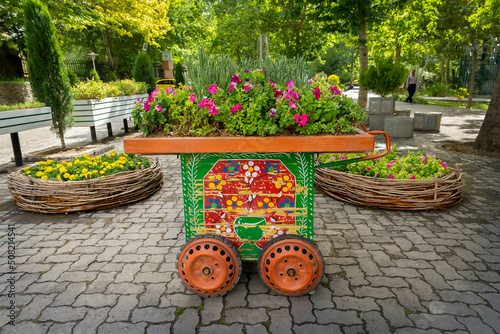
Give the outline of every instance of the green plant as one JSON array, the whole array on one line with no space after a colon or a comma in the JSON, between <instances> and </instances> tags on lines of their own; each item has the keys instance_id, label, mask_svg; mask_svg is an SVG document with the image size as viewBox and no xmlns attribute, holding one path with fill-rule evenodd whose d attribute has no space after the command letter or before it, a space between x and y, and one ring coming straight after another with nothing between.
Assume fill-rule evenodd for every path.
<instances>
[{"instance_id":1,"label":"green plant","mask_svg":"<svg viewBox=\"0 0 500 334\"><path fill-rule=\"evenodd\" d=\"M93 69L94 70L91 70L89 74L89 78L90 80L99 81L101 80L99 75L97 71Z\"/></svg>"},{"instance_id":2,"label":"green plant","mask_svg":"<svg viewBox=\"0 0 500 334\"><path fill-rule=\"evenodd\" d=\"M174 75L177 87L183 83L185 82L184 77L184 70L182 64L180 62L176 64L174 70Z\"/></svg>"},{"instance_id":3,"label":"green plant","mask_svg":"<svg viewBox=\"0 0 500 334\"><path fill-rule=\"evenodd\" d=\"M68 75L70 82L70 84L72 87L78 83L79 81L78 77L75 72L71 71L68 71Z\"/></svg>"},{"instance_id":4,"label":"green plant","mask_svg":"<svg viewBox=\"0 0 500 334\"><path fill-rule=\"evenodd\" d=\"M448 94L450 90L449 85L445 83L435 83L426 90L426 95L434 97L439 97L448 96Z\"/></svg>"},{"instance_id":5,"label":"green plant","mask_svg":"<svg viewBox=\"0 0 500 334\"><path fill-rule=\"evenodd\" d=\"M54 25L46 6L38 0L27 0L24 4L24 24L26 45L28 53L28 70L33 91L35 97L40 101L51 107L53 125L52 130L57 134L60 139L62 148L65 149L64 133L73 123L73 108L71 87L57 39Z\"/></svg>"},{"instance_id":6,"label":"green plant","mask_svg":"<svg viewBox=\"0 0 500 334\"><path fill-rule=\"evenodd\" d=\"M392 56L387 58L381 57L376 57L374 65L371 65L363 70L360 75L359 82L362 87L373 91L382 96L386 96L396 91L398 87L404 83L405 73L405 67L397 61L395 63Z\"/></svg>"},{"instance_id":7,"label":"green plant","mask_svg":"<svg viewBox=\"0 0 500 334\"><path fill-rule=\"evenodd\" d=\"M340 82L340 80L339 76L338 76L334 74L333 74L328 77L328 83L333 86L338 86Z\"/></svg>"},{"instance_id":8,"label":"green plant","mask_svg":"<svg viewBox=\"0 0 500 334\"><path fill-rule=\"evenodd\" d=\"M369 176L375 176L379 178L400 179L432 179L435 177L441 177L447 175L450 171L445 163L438 159L432 154L423 154L423 152L409 152L405 157L400 157L395 153L396 147L392 147L391 151L384 157L373 160L367 160L349 164L331 167L333 169L337 171L358 175ZM367 154L336 154L328 153L319 155L320 162L327 163L360 157L380 153L375 151Z\"/></svg>"},{"instance_id":9,"label":"green plant","mask_svg":"<svg viewBox=\"0 0 500 334\"><path fill-rule=\"evenodd\" d=\"M113 71L112 71L109 76L110 83L111 82L113 82L118 80L116 73Z\"/></svg>"},{"instance_id":10,"label":"green plant","mask_svg":"<svg viewBox=\"0 0 500 334\"><path fill-rule=\"evenodd\" d=\"M457 88L459 89L455 90L454 95L458 100L462 100L463 99L469 95L468 90L465 88Z\"/></svg>"},{"instance_id":11,"label":"green plant","mask_svg":"<svg viewBox=\"0 0 500 334\"><path fill-rule=\"evenodd\" d=\"M91 99L102 99L108 97L127 96L139 94L145 94L147 91L147 85L142 82L138 82L128 79L106 83L100 81L88 80L85 82L80 82L71 89L76 100Z\"/></svg>"},{"instance_id":12,"label":"green plant","mask_svg":"<svg viewBox=\"0 0 500 334\"><path fill-rule=\"evenodd\" d=\"M134 80L146 83L148 86L148 93L152 92L156 86L156 81L154 77L154 72L152 63L150 57L144 52L139 52L139 53L136 59L135 65L133 71L133 76Z\"/></svg>"},{"instance_id":13,"label":"green plant","mask_svg":"<svg viewBox=\"0 0 500 334\"><path fill-rule=\"evenodd\" d=\"M22 103L13 104L9 105L0 105L0 111L18 110L22 109L39 108L46 106L44 105L46 104L37 101L26 101Z\"/></svg>"}]
</instances>

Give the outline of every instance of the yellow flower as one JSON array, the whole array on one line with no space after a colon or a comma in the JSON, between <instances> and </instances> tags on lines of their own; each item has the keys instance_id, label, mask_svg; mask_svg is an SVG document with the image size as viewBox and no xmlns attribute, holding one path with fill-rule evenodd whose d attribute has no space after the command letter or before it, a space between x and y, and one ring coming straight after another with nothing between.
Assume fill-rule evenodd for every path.
<instances>
[{"instance_id":1,"label":"yellow flower","mask_svg":"<svg viewBox=\"0 0 500 334\"><path fill-rule=\"evenodd\" d=\"M83 168L81 172L83 173L81 174L85 174L89 171L85 168L84 169Z\"/></svg>"},{"instance_id":2,"label":"yellow flower","mask_svg":"<svg viewBox=\"0 0 500 334\"><path fill-rule=\"evenodd\" d=\"M41 171L39 171L36 173L36 177L40 177L45 174Z\"/></svg>"},{"instance_id":3,"label":"yellow flower","mask_svg":"<svg viewBox=\"0 0 500 334\"><path fill-rule=\"evenodd\" d=\"M66 172L67 173L64 173L63 177L67 179L68 179L72 176L70 174Z\"/></svg>"},{"instance_id":4,"label":"yellow flower","mask_svg":"<svg viewBox=\"0 0 500 334\"><path fill-rule=\"evenodd\" d=\"M41 166L47 163L44 163L46 162L41 161L37 163L39 164L37 165Z\"/></svg>"},{"instance_id":5,"label":"yellow flower","mask_svg":"<svg viewBox=\"0 0 500 334\"><path fill-rule=\"evenodd\" d=\"M70 161L68 164L67 162L67 167L72 167L72 163Z\"/></svg>"},{"instance_id":6,"label":"yellow flower","mask_svg":"<svg viewBox=\"0 0 500 334\"><path fill-rule=\"evenodd\" d=\"M63 165L58 163L57 165L56 163L56 168L58 169L62 167L63 167Z\"/></svg>"},{"instance_id":7,"label":"yellow flower","mask_svg":"<svg viewBox=\"0 0 500 334\"><path fill-rule=\"evenodd\" d=\"M68 163L65 161L60 162L63 164L61 165L66 165Z\"/></svg>"},{"instance_id":8,"label":"yellow flower","mask_svg":"<svg viewBox=\"0 0 500 334\"><path fill-rule=\"evenodd\" d=\"M29 171L26 171L26 174L31 174L31 171L27 170Z\"/></svg>"},{"instance_id":9,"label":"yellow flower","mask_svg":"<svg viewBox=\"0 0 500 334\"><path fill-rule=\"evenodd\" d=\"M49 178L45 175L44 175L40 178L44 180L45 180Z\"/></svg>"},{"instance_id":10,"label":"yellow flower","mask_svg":"<svg viewBox=\"0 0 500 334\"><path fill-rule=\"evenodd\" d=\"M53 171L53 167L49 166L45 168L46 172L49 173Z\"/></svg>"},{"instance_id":11,"label":"yellow flower","mask_svg":"<svg viewBox=\"0 0 500 334\"><path fill-rule=\"evenodd\" d=\"M26 167L22 170L27 171L31 168L30 167Z\"/></svg>"},{"instance_id":12,"label":"yellow flower","mask_svg":"<svg viewBox=\"0 0 500 334\"><path fill-rule=\"evenodd\" d=\"M74 163L78 163L81 161L79 159L75 159L74 162Z\"/></svg>"},{"instance_id":13,"label":"yellow flower","mask_svg":"<svg viewBox=\"0 0 500 334\"><path fill-rule=\"evenodd\" d=\"M54 161L52 160L47 160L46 163L48 164L50 164Z\"/></svg>"},{"instance_id":14,"label":"yellow flower","mask_svg":"<svg viewBox=\"0 0 500 334\"><path fill-rule=\"evenodd\" d=\"M99 172L97 170L93 170L92 172L93 174L97 174Z\"/></svg>"},{"instance_id":15,"label":"yellow flower","mask_svg":"<svg viewBox=\"0 0 500 334\"><path fill-rule=\"evenodd\" d=\"M61 177L59 173L57 176L58 181L59 180L61 180Z\"/></svg>"},{"instance_id":16,"label":"yellow flower","mask_svg":"<svg viewBox=\"0 0 500 334\"><path fill-rule=\"evenodd\" d=\"M59 172L62 174L66 173L67 171L68 170L64 167L60 167L62 168L59 168Z\"/></svg>"},{"instance_id":17,"label":"yellow flower","mask_svg":"<svg viewBox=\"0 0 500 334\"><path fill-rule=\"evenodd\" d=\"M137 162L138 165L142 165L141 164L140 160L139 162Z\"/></svg>"},{"instance_id":18,"label":"yellow flower","mask_svg":"<svg viewBox=\"0 0 500 334\"><path fill-rule=\"evenodd\" d=\"M114 157L116 156L116 153L114 153L110 154Z\"/></svg>"},{"instance_id":19,"label":"yellow flower","mask_svg":"<svg viewBox=\"0 0 500 334\"><path fill-rule=\"evenodd\" d=\"M101 170L100 173L102 175L106 172L103 170Z\"/></svg>"}]
</instances>

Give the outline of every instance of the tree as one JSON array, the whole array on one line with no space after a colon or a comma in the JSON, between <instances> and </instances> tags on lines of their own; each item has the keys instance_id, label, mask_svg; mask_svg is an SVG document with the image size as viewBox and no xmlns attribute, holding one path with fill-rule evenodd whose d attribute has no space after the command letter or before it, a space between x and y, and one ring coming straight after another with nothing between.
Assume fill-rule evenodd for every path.
<instances>
[{"instance_id":1,"label":"tree","mask_svg":"<svg viewBox=\"0 0 500 334\"><path fill-rule=\"evenodd\" d=\"M28 54L28 68L32 89L35 97L40 101L51 107L53 124L52 130L59 136L63 151L65 148L64 132L73 124L73 117L72 112L73 108L71 87L56 36L56 32L50 15L45 5L38 0L27 0L24 5L24 20L25 38Z\"/></svg>"},{"instance_id":2,"label":"tree","mask_svg":"<svg viewBox=\"0 0 500 334\"><path fill-rule=\"evenodd\" d=\"M156 87L156 82L154 76L154 71L150 57L144 52L139 52L138 56L137 56L133 72L133 76L134 80L144 82L148 85L148 92L151 93Z\"/></svg>"},{"instance_id":3,"label":"tree","mask_svg":"<svg viewBox=\"0 0 500 334\"><path fill-rule=\"evenodd\" d=\"M375 64L368 67L362 71L359 80L360 86L366 89L372 90L383 97L394 92L397 88L403 84L405 77L405 71L404 66L397 61L395 63L392 56L386 58L380 57L375 57Z\"/></svg>"},{"instance_id":4,"label":"tree","mask_svg":"<svg viewBox=\"0 0 500 334\"><path fill-rule=\"evenodd\" d=\"M178 86L182 83L184 82L184 69L182 63L181 64L180 62L176 64L174 70L174 74L176 82L177 87Z\"/></svg>"}]
</instances>

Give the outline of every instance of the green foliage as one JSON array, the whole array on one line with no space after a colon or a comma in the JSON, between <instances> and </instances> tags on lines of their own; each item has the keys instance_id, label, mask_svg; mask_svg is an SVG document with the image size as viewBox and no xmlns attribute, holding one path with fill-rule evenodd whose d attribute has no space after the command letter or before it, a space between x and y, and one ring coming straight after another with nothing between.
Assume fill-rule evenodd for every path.
<instances>
[{"instance_id":1,"label":"green foliage","mask_svg":"<svg viewBox=\"0 0 500 334\"><path fill-rule=\"evenodd\" d=\"M22 109L39 108L46 106L44 105L46 104L37 101L26 101L22 103L13 104L9 105L0 105L0 111L18 110Z\"/></svg>"},{"instance_id":2,"label":"green foliage","mask_svg":"<svg viewBox=\"0 0 500 334\"><path fill-rule=\"evenodd\" d=\"M454 91L454 96L457 97L458 100L462 100L463 99L469 95L468 90L465 88L458 88L458 89Z\"/></svg>"},{"instance_id":3,"label":"green foliage","mask_svg":"<svg viewBox=\"0 0 500 334\"><path fill-rule=\"evenodd\" d=\"M138 82L128 79L121 80L105 83L101 81L89 80L79 83L72 88L73 93L75 100L94 99L102 99L108 97L127 96L147 93L147 85L142 82Z\"/></svg>"},{"instance_id":4,"label":"green foliage","mask_svg":"<svg viewBox=\"0 0 500 334\"><path fill-rule=\"evenodd\" d=\"M266 136L295 133L305 135L350 133L356 125L361 123L365 116L360 107L335 88L316 84L302 88L294 86L294 81L288 82L286 87L277 85L273 82L268 82L263 71L256 70L234 76L228 92L215 85L199 94L186 87L166 92L156 89L144 104L138 103L131 116L141 132L147 135L162 130L169 135L180 136L212 136L221 134L251 136Z\"/></svg>"},{"instance_id":5,"label":"green foliage","mask_svg":"<svg viewBox=\"0 0 500 334\"><path fill-rule=\"evenodd\" d=\"M101 80L99 75L97 71L93 69L92 69L89 74L89 78L90 80L99 81Z\"/></svg>"},{"instance_id":6,"label":"green foliage","mask_svg":"<svg viewBox=\"0 0 500 334\"><path fill-rule=\"evenodd\" d=\"M64 137L64 133L73 124L73 117L72 112L73 108L70 82L66 70L56 36L56 32L50 16L46 7L38 0L27 0L24 5L25 26L25 37L28 53L28 70L33 91L35 97L40 101L51 107L53 124L53 130L60 138L63 149L65 148Z\"/></svg>"},{"instance_id":7,"label":"green foliage","mask_svg":"<svg viewBox=\"0 0 500 334\"><path fill-rule=\"evenodd\" d=\"M133 71L133 76L134 80L146 83L148 86L148 92L152 92L156 86L156 79L155 81L153 66L150 57L144 52L139 52L139 53L136 59L135 65Z\"/></svg>"},{"instance_id":8,"label":"green foliage","mask_svg":"<svg viewBox=\"0 0 500 334\"><path fill-rule=\"evenodd\" d=\"M117 81L118 79L115 72L113 70L110 74L109 78L111 82Z\"/></svg>"},{"instance_id":9,"label":"green foliage","mask_svg":"<svg viewBox=\"0 0 500 334\"><path fill-rule=\"evenodd\" d=\"M72 86L76 85L79 81L79 79L76 73L72 71L68 71L68 76L70 81L70 85Z\"/></svg>"},{"instance_id":10,"label":"green foliage","mask_svg":"<svg viewBox=\"0 0 500 334\"><path fill-rule=\"evenodd\" d=\"M23 175L42 179L68 181L77 181L109 176L118 173L142 168L146 168L150 166L150 162L148 158L138 157L133 154L116 153L114 150L100 156L95 157L91 157L86 154L75 158L69 162L63 161L61 162L52 160L42 161L30 167L25 167Z\"/></svg>"},{"instance_id":11,"label":"green foliage","mask_svg":"<svg viewBox=\"0 0 500 334\"><path fill-rule=\"evenodd\" d=\"M445 163L438 159L431 153L425 154L422 152L409 152L406 156L400 157L395 153L396 147L392 147L391 152L381 158L373 160L368 160L337 166L330 167L334 170L351 174L367 176L375 176L379 178L400 179L432 179L435 177L441 177L449 174L450 170ZM354 153L350 154L338 154L328 153L319 155L320 162L327 163L377 154L381 153L376 151L371 153L365 154Z\"/></svg>"},{"instance_id":12,"label":"green foliage","mask_svg":"<svg viewBox=\"0 0 500 334\"><path fill-rule=\"evenodd\" d=\"M448 96L450 89L449 85L445 83L435 83L429 87L426 91L426 95L433 97L441 97Z\"/></svg>"},{"instance_id":13,"label":"green foliage","mask_svg":"<svg viewBox=\"0 0 500 334\"><path fill-rule=\"evenodd\" d=\"M387 58L381 57L375 57L375 64L368 67L361 72L359 80L361 87L371 90L382 96L388 95L394 92L404 83L405 75L405 67L397 61L395 63L392 56Z\"/></svg>"},{"instance_id":14,"label":"green foliage","mask_svg":"<svg viewBox=\"0 0 500 334\"><path fill-rule=\"evenodd\" d=\"M177 87L178 86L185 82L184 77L184 70L182 64L180 62L176 64L174 70L174 75L176 83Z\"/></svg>"}]
</instances>

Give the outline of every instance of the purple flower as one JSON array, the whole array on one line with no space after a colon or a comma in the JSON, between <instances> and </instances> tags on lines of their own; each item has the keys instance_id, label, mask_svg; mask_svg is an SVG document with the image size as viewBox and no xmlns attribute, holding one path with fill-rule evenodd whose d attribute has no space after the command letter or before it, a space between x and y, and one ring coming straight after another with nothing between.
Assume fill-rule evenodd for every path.
<instances>
[{"instance_id":1,"label":"purple flower","mask_svg":"<svg viewBox=\"0 0 500 334\"><path fill-rule=\"evenodd\" d=\"M208 89L209 92L213 94L216 94L218 90L218 88L216 84L212 84L214 85L211 85Z\"/></svg>"},{"instance_id":2,"label":"purple flower","mask_svg":"<svg viewBox=\"0 0 500 334\"><path fill-rule=\"evenodd\" d=\"M244 73L251 73L251 71L247 69L246 70L245 68Z\"/></svg>"},{"instance_id":3,"label":"purple flower","mask_svg":"<svg viewBox=\"0 0 500 334\"><path fill-rule=\"evenodd\" d=\"M173 95L177 95L174 87L170 88L170 93Z\"/></svg>"},{"instance_id":4,"label":"purple flower","mask_svg":"<svg viewBox=\"0 0 500 334\"><path fill-rule=\"evenodd\" d=\"M272 118L276 113L276 109L272 108L274 109L270 109L269 117Z\"/></svg>"},{"instance_id":5,"label":"purple flower","mask_svg":"<svg viewBox=\"0 0 500 334\"><path fill-rule=\"evenodd\" d=\"M195 93L192 93L189 99L189 101L193 102L194 104L196 101L196 97Z\"/></svg>"},{"instance_id":6,"label":"purple flower","mask_svg":"<svg viewBox=\"0 0 500 334\"><path fill-rule=\"evenodd\" d=\"M319 100L321 96L321 92L319 88L320 87L315 87L313 91L314 96L315 94L316 100Z\"/></svg>"}]
</instances>

